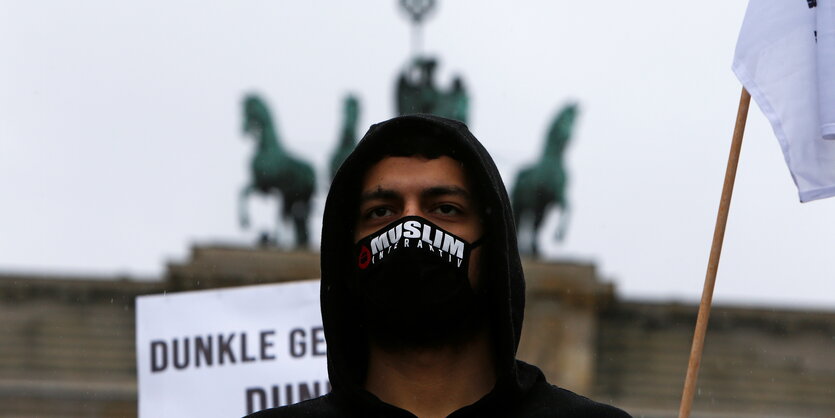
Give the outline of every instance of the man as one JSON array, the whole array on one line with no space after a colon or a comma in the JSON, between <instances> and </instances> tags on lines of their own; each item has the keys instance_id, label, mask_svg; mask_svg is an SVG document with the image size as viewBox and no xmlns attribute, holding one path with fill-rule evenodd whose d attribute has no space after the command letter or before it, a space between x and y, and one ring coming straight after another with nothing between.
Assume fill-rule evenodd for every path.
<instances>
[{"instance_id":1,"label":"man","mask_svg":"<svg viewBox=\"0 0 835 418\"><path fill-rule=\"evenodd\" d=\"M505 187L489 154L461 122L428 115L401 116L373 126L335 175L326 203L323 222L321 256L321 305L328 350L329 377L333 390L328 395L291 406L258 412L255 417L626 417L626 413L548 384L539 369L515 359L524 312L524 279L516 243L515 227Z\"/></svg>"}]
</instances>

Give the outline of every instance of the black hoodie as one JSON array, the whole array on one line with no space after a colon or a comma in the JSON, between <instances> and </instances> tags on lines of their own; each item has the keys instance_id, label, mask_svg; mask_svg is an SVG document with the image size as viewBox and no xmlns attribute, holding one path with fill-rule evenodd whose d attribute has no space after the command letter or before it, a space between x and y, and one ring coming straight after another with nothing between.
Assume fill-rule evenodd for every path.
<instances>
[{"instance_id":1,"label":"black hoodie","mask_svg":"<svg viewBox=\"0 0 835 418\"><path fill-rule=\"evenodd\" d=\"M321 305L324 329L328 347L328 368L332 392L322 397L286 407L257 412L253 417L414 417L409 412L385 403L363 389L368 351L359 315L358 300L347 284L354 267L354 220L357 216L361 183L368 168L392 151L386 145L391 138L407 136L416 140L431 136L448 142L455 158L463 163L480 203L488 237L485 241L481 282L486 283L496 364L497 382L493 390L476 403L454 412L451 417L629 417L623 411L598 403L547 383L539 369L514 358L520 340L524 310L525 282L517 247L515 226L507 192L496 166L489 154L463 123L435 116L422 114L397 117L372 126L335 175L324 209L321 246Z\"/></svg>"}]
</instances>

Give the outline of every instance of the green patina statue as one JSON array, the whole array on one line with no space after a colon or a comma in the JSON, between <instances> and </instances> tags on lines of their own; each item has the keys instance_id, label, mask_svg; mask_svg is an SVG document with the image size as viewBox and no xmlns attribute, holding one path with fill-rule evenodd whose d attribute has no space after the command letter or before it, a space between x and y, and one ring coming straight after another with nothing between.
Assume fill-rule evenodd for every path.
<instances>
[{"instance_id":1,"label":"green patina statue","mask_svg":"<svg viewBox=\"0 0 835 418\"><path fill-rule=\"evenodd\" d=\"M408 67L401 72L396 85L396 95L397 111L399 115L415 113L429 113L461 121L466 123L468 114L468 97L462 78L455 76L450 90L444 91L437 88L434 79L434 72L438 62L433 58L419 57L414 59Z\"/></svg>"},{"instance_id":2,"label":"green patina statue","mask_svg":"<svg viewBox=\"0 0 835 418\"><path fill-rule=\"evenodd\" d=\"M253 136L257 142L256 152L251 162L251 180L241 191L239 201L239 218L241 226L245 228L249 225L247 202L250 194L256 192L266 195L272 195L277 192L281 194L282 199L281 218L285 220L292 218L295 230L296 247L306 247L308 243L308 232L307 227L311 198L315 188L315 176L311 165L289 154L282 146L268 108L262 99L254 95L248 95L243 102L244 118L243 132ZM271 240L262 237L262 241L268 242Z\"/></svg>"},{"instance_id":3,"label":"green patina statue","mask_svg":"<svg viewBox=\"0 0 835 418\"><path fill-rule=\"evenodd\" d=\"M537 236L547 210L553 205L560 207L560 219L555 238L560 241L564 237L568 219L569 206L565 191L567 176L563 160L563 154L570 139L578 108L577 104L568 104L562 108L550 126L546 139L545 149L540 159L536 164L523 168L517 176L511 195L512 204L517 226L524 222L530 222L533 227L532 241L530 245L533 256L538 254Z\"/></svg>"},{"instance_id":4,"label":"green patina statue","mask_svg":"<svg viewBox=\"0 0 835 418\"><path fill-rule=\"evenodd\" d=\"M443 91L436 87L434 77L437 60L423 55L421 51L422 38L421 34L422 26L428 16L434 11L436 4L434 0L400 0L400 7L408 16L412 24L412 58L407 67L400 73L396 85L396 97L397 113L401 115L417 113L428 113L467 122L469 99L462 79L456 75L450 89Z\"/></svg>"},{"instance_id":5,"label":"green patina statue","mask_svg":"<svg viewBox=\"0 0 835 418\"><path fill-rule=\"evenodd\" d=\"M353 150L357 142L357 131L360 106L358 99L354 95L349 95L344 99L343 112L343 122L338 145L331 158L330 163L330 177L332 180L342 163Z\"/></svg>"}]
</instances>

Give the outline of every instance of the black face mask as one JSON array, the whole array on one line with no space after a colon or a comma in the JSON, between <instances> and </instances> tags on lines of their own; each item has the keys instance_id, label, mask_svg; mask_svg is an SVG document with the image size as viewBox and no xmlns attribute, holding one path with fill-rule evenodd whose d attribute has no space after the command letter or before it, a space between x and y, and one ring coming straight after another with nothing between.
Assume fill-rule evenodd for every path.
<instances>
[{"instance_id":1,"label":"black face mask","mask_svg":"<svg viewBox=\"0 0 835 418\"><path fill-rule=\"evenodd\" d=\"M363 319L370 338L379 344L390 348L440 346L465 341L482 328L485 314L483 296L474 291L468 279L468 272L471 250L481 244L481 239L471 244L420 217L411 216L399 219L376 232L360 240L356 245L356 287L362 300Z\"/></svg>"}]
</instances>

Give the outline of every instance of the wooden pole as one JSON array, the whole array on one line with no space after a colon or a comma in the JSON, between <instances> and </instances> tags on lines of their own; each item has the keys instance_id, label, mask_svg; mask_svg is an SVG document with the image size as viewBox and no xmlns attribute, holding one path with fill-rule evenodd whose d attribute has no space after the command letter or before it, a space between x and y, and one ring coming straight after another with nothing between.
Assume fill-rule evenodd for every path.
<instances>
[{"instance_id":1,"label":"wooden pole","mask_svg":"<svg viewBox=\"0 0 835 418\"><path fill-rule=\"evenodd\" d=\"M720 202L703 290L701 302L699 308L684 387L679 412L679 418L689 418L695 393L696 384L711 307L713 293L729 210L742 142L750 101L750 94L743 88L741 94L729 157Z\"/></svg>"}]
</instances>

